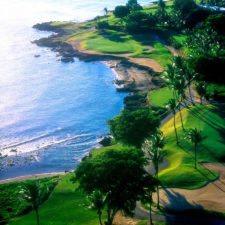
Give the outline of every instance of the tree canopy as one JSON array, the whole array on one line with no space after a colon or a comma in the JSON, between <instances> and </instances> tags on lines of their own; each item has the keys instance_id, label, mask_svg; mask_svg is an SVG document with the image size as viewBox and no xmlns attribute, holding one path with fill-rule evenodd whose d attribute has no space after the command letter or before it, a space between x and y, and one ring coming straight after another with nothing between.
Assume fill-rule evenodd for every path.
<instances>
[{"instance_id":1,"label":"tree canopy","mask_svg":"<svg viewBox=\"0 0 225 225\"><path fill-rule=\"evenodd\" d=\"M116 6L114 12L113 12L115 16L116 17L121 18L126 17L129 13L130 11L129 10L126 6L120 5L118 6Z\"/></svg>"},{"instance_id":2,"label":"tree canopy","mask_svg":"<svg viewBox=\"0 0 225 225\"><path fill-rule=\"evenodd\" d=\"M180 12L181 15L184 19L196 6L196 2L195 4L194 0L174 0L173 6L174 10Z\"/></svg>"},{"instance_id":3,"label":"tree canopy","mask_svg":"<svg viewBox=\"0 0 225 225\"><path fill-rule=\"evenodd\" d=\"M143 11L132 11L126 18L126 28L129 32L136 33L141 33L146 32L153 28L156 25L156 21L155 17L151 14L147 13Z\"/></svg>"},{"instance_id":4,"label":"tree canopy","mask_svg":"<svg viewBox=\"0 0 225 225\"><path fill-rule=\"evenodd\" d=\"M80 184L80 186L88 195L94 191L98 190L105 195L105 204L106 210L108 217L106 224L111 225L113 220L113 218L118 211L121 210L127 215L131 215L136 205L136 201L140 200L144 194L146 188L150 186L153 179L149 174L145 171L144 166L146 162L143 152L140 150L133 148L124 147L123 149L119 150L114 150L112 149L90 157L81 162L76 171L76 177Z\"/></svg>"},{"instance_id":5,"label":"tree canopy","mask_svg":"<svg viewBox=\"0 0 225 225\"><path fill-rule=\"evenodd\" d=\"M140 147L144 140L146 138L153 133L159 125L159 118L150 110L146 108L142 109L141 109L133 111L124 110L120 115L109 121L110 130L112 134L116 140L123 143Z\"/></svg>"},{"instance_id":6,"label":"tree canopy","mask_svg":"<svg viewBox=\"0 0 225 225\"><path fill-rule=\"evenodd\" d=\"M126 5L129 10L132 11L142 10L143 9L141 5L139 4L137 0L128 0L127 4Z\"/></svg>"}]
</instances>

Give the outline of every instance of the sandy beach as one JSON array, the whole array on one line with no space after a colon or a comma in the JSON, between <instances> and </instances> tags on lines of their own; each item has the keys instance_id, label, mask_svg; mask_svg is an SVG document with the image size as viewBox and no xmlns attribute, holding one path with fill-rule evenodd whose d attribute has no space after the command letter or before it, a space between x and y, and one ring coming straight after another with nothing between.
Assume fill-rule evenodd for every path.
<instances>
[{"instance_id":1,"label":"sandy beach","mask_svg":"<svg viewBox=\"0 0 225 225\"><path fill-rule=\"evenodd\" d=\"M28 180L31 180L40 178L51 177L59 175L64 175L67 173L63 172L56 172L54 173L49 173L37 174L31 175L21 176L13 178L6 179L2 180L0 180L0 184L4 184L12 182L16 182Z\"/></svg>"}]
</instances>

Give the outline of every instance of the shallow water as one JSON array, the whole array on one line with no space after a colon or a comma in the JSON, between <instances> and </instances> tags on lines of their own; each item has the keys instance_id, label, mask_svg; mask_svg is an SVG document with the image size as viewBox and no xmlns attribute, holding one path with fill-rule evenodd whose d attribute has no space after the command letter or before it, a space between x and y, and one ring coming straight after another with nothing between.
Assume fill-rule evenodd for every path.
<instances>
[{"instance_id":1,"label":"shallow water","mask_svg":"<svg viewBox=\"0 0 225 225\"><path fill-rule=\"evenodd\" d=\"M73 169L80 159L94 147L99 136L106 134L108 130L106 121L119 113L123 106L123 99L126 94L117 92L112 84L114 77L112 71L103 64L99 62L90 63L82 62L75 58L75 63L63 63L57 60L56 54L45 48L40 48L30 42L34 40L49 35L49 32L42 32L32 29L32 25L40 22L66 20L81 21L92 18L97 15L101 14L104 7L112 8L116 5L126 2L122 0L113 1L109 0L102 1L96 0L21 0L0 0L0 28L1 32L0 39L0 153L12 155L5 160L6 169L0 171L0 179L39 173L69 170ZM16 158L16 165L12 165L11 157ZM145 4L150 1L141 1ZM33 57L38 54L41 57Z\"/></svg>"}]
</instances>

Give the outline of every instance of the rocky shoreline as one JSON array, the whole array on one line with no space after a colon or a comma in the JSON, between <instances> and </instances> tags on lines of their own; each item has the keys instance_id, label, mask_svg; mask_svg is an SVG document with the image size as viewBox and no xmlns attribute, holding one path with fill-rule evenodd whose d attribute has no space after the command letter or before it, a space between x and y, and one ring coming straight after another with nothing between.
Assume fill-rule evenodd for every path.
<instances>
[{"instance_id":1,"label":"rocky shoreline","mask_svg":"<svg viewBox=\"0 0 225 225\"><path fill-rule=\"evenodd\" d=\"M53 32L53 34L46 38L42 38L38 40L31 42L41 47L47 47L56 52L62 62L66 63L74 61L74 57L78 58L79 60L87 62L100 61L104 63L112 69L115 74L116 78L114 82L118 91L134 92L141 91L148 91L164 84L158 76L159 73L150 68L146 66L134 63L129 61L123 57L108 54L94 53L86 52L74 47L74 45L63 41L59 41L60 37L67 35L67 32L59 26L51 26L52 22L43 23L34 25L33 28L37 29L41 31L46 31Z\"/></svg>"}]
</instances>

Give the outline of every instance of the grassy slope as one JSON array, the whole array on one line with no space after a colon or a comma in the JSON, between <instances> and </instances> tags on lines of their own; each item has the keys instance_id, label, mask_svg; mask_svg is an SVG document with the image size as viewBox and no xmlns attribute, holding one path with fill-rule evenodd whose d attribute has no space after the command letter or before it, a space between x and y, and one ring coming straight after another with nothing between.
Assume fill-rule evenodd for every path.
<instances>
[{"instance_id":1,"label":"grassy slope","mask_svg":"<svg viewBox=\"0 0 225 225\"><path fill-rule=\"evenodd\" d=\"M151 58L156 60L160 64L164 67L171 62L172 55L170 51L162 44L154 34L134 35L127 34L126 32L122 32L123 28L123 22L119 19L110 14L107 18L102 18L97 20L100 21L107 21L111 27L102 31L98 31L93 29L95 26L97 21L91 21L85 23L79 24L75 24L64 22L55 22L51 25L55 27L59 26L69 32L69 35L66 35L60 38L61 41L78 41L84 49L90 50L102 53L115 54L125 54L130 53L129 57ZM157 6L153 5L145 8L145 11L149 13L153 13ZM172 4L169 1L168 5Z\"/></svg>"},{"instance_id":2,"label":"grassy slope","mask_svg":"<svg viewBox=\"0 0 225 225\"><path fill-rule=\"evenodd\" d=\"M181 128L181 125L178 113L176 116L176 120L180 142L179 146L176 144L173 126L173 120L168 121L162 128L163 131L167 138L167 142L165 149L169 163L169 167L160 173L160 178L164 185L172 187L178 187L191 189L198 188L217 178L217 176L214 172L210 171L199 165L197 169L194 169L194 161L193 146L188 141L183 139L184 133ZM188 109L183 109L182 112L184 119L186 129L193 128L197 128L203 130L203 135L207 137L203 142L198 151L198 162L216 162L224 160L225 154L225 145L224 132L225 122L223 118L220 114L225 109L225 105L217 107L212 105L204 106L197 105L199 106L192 107Z\"/></svg>"},{"instance_id":3,"label":"grassy slope","mask_svg":"<svg viewBox=\"0 0 225 225\"><path fill-rule=\"evenodd\" d=\"M40 223L46 225L98 225L98 221L96 212L89 208L89 204L85 195L81 191L77 190L77 184L72 183L70 180L73 175L71 174L64 177L56 187L53 193L47 202L43 204L40 208ZM35 216L33 212L32 212L27 215L18 218L13 221L9 224L18 225L28 225L35 224Z\"/></svg>"},{"instance_id":4,"label":"grassy slope","mask_svg":"<svg viewBox=\"0 0 225 225\"><path fill-rule=\"evenodd\" d=\"M96 38L89 39L84 42L84 46L86 49L93 50L99 52L106 53L110 53L121 54L126 53L139 54L144 50L144 46L143 46L132 38L132 36L121 32L117 32L110 30L106 30L108 31L103 33L105 34L100 34L95 37Z\"/></svg>"},{"instance_id":5,"label":"grassy slope","mask_svg":"<svg viewBox=\"0 0 225 225\"><path fill-rule=\"evenodd\" d=\"M173 94L171 90L167 87L162 87L164 88L157 89L149 92L148 95L148 100L150 104L150 105L162 107L166 107L164 106L168 103L169 99L173 98Z\"/></svg>"}]
</instances>

